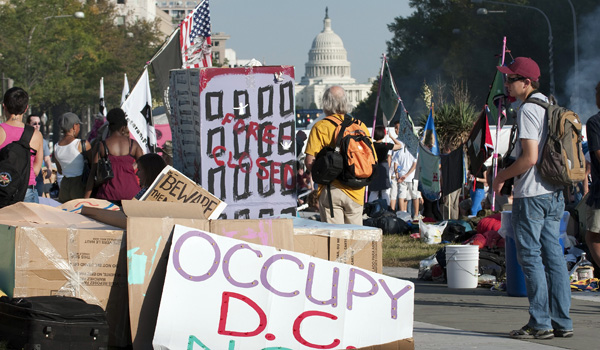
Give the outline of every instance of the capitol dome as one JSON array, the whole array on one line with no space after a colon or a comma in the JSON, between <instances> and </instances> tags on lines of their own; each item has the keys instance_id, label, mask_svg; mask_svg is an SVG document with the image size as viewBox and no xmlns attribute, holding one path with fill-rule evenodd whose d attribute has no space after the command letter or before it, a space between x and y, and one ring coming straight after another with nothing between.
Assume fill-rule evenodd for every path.
<instances>
[{"instance_id":1,"label":"capitol dome","mask_svg":"<svg viewBox=\"0 0 600 350\"><path fill-rule=\"evenodd\" d=\"M295 86L295 103L297 111L308 110L313 112L321 108L323 92L329 87L335 85L343 87L346 92L349 103L354 108L369 95L372 83L358 84L351 76L350 63L347 59L347 52L340 36L333 32L327 8L323 22L323 30L317 34L308 53L308 61L305 65L305 74ZM297 112L297 118L303 118L302 114Z\"/></svg>"},{"instance_id":2,"label":"capitol dome","mask_svg":"<svg viewBox=\"0 0 600 350\"><path fill-rule=\"evenodd\" d=\"M326 8L326 13L323 22L323 30L317 35L313 41L312 46L308 54L308 61L305 65L305 75L301 80L301 84L307 85L317 83L348 84L354 83L355 79L351 78L350 62L347 59L347 52L344 47L342 39L331 29L331 20L328 15L328 11Z\"/></svg>"}]
</instances>

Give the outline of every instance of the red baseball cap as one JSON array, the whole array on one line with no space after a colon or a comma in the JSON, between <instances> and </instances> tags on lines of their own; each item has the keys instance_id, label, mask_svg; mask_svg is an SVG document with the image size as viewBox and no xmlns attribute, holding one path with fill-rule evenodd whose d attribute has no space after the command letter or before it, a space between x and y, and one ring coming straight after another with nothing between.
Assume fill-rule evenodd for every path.
<instances>
[{"instance_id":1,"label":"red baseball cap","mask_svg":"<svg viewBox=\"0 0 600 350\"><path fill-rule=\"evenodd\" d=\"M538 65L533 59L526 57L516 57L514 62L507 66L497 66L497 69L501 72L505 74L514 74L519 75L523 77L531 79L533 81L538 81L540 76L540 70Z\"/></svg>"}]
</instances>

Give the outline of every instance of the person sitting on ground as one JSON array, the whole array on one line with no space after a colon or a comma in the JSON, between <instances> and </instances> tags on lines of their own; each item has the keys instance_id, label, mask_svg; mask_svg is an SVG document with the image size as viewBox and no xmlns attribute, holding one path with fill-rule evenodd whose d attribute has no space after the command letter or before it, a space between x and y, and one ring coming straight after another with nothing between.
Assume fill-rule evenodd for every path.
<instances>
[{"instance_id":1,"label":"person sitting on ground","mask_svg":"<svg viewBox=\"0 0 600 350\"><path fill-rule=\"evenodd\" d=\"M96 198L105 199L121 206L121 200L129 200L135 197L139 192L140 188L134 167L134 162L143 155L143 151L137 142L129 137L129 131L124 111L119 108L114 108L108 112L107 119L109 123L110 136L108 136L104 142L100 142L95 149L92 164L91 174L96 174L96 170L99 158L108 156L114 174L113 178L100 185L97 191ZM86 189L85 198L90 198L94 184L94 176L89 177ZM106 154L104 144L108 150L108 154Z\"/></svg>"},{"instance_id":2,"label":"person sitting on ground","mask_svg":"<svg viewBox=\"0 0 600 350\"><path fill-rule=\"evenodd\" d=\"M150 153L143 155L136 161L137 167L137 176L138 176L141 189L135 197L136 199L140 199L146 192L161 172L167 165L164 159L159 154L153 153Z\"/></svg>"},{"instance_id":3,"label":"person sitting on ground","mask_svg":"<svg viewBox=\"0 0 600 350\"><path fill-rule=\"evenodd\" d=\"M82 140L77 138L80 132L81 121L78 116L70 111L61 115L58 119L58 124L63 134L62 138L55 146L54 157L56 161L57 170L63 177L60 185L58 201L64 203L74 199L83 198L85 191L86 184L82 178L85 165L84 153L88 157L87 153L91 148L90 142L86 142L84 147Z\"/></svg>"}]
</instances>

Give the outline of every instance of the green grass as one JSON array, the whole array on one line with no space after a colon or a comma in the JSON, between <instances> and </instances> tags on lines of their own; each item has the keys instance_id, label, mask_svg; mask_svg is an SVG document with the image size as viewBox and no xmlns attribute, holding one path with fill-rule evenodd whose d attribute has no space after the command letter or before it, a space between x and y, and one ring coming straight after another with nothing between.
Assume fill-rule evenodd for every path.
<instances>
[{"instance_id":1,"label":"green grass","mask_svg":"<svg viewBox=\"0 0 600 350\"><path fill-rule=\"evenodd\" d=\"M438 244L427 244L418 239L414 239L407 235L383 235L382 245L383 249L383 266L394 267L405 267L418 268L420 261L430 256L439 250L444 245Z\"/></svg>"}]
</instances>

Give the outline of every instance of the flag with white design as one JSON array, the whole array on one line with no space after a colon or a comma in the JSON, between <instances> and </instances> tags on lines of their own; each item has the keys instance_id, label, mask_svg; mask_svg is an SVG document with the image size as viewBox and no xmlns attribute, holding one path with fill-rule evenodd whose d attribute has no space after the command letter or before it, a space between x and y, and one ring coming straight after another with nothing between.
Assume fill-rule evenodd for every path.
<instances>
[{"instance_id":1,"label":"flag with white design","mask_svg":"<svg viewBox=\"0 0 600 350\"><path fill-rule=\"evenodd\" d=\"M130 89L129 91L129 86L126 72L124 75L124 84L122 92L121 101L121 105L123 105L129 95Z\"/></svg>"},{"instance_id":2,"label":"flag with white design","mask_svg":"<svg viewBox=\"0 0 600 350\"><path fill-rule=\"evenodd\" d=\"M194 10L187 15L180 25L180 40L182 56L183 68L191 68L212 67L211 48L211 30L209 0L204 0L198 4Z\"/></svg>"},{"instance_id":3,"label":"flag with white design","mask_svg":"<svg viewBox=\"0 0 600 350\"><path fill-rule=\"evenodd\" d=\"M134 138L146 153L154 151L157 143L155 130L152 119L152 101L147 68L145 68L141 76L135 85L133 89L121 107L126 114L129 129Z\"/></svg>"},{"instance_id":4,"label":"flag with white design","mask_svg":"<svg viewBox=\"0 0 600 350\"><path fill-rule=\"evenodd\" d=\"M100 84L99 103L99 113L101 113L105 118L107 115L107 110L105 105L104 92L104 83L103 76L100 80Z\"/></svg>"}]
</instances>

